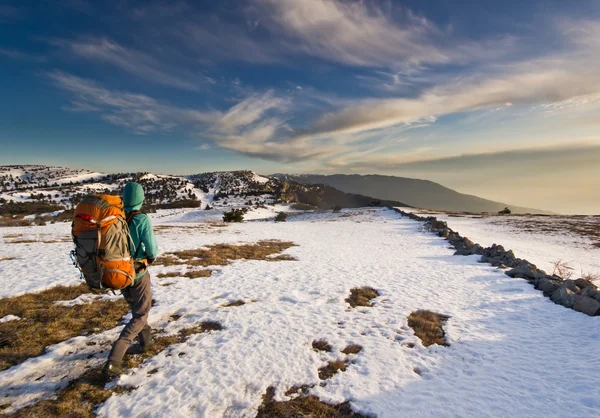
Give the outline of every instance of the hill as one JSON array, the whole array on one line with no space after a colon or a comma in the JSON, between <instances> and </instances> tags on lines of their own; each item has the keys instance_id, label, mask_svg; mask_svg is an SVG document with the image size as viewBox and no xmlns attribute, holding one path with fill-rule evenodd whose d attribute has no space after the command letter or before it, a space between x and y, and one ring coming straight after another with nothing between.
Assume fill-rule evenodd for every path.
<instances>
[{"instance_id":1,"label":"hill","mask_svg":"<svg viewBox=\"0 0 600 418\"><path fill-rule=\"evenodd\" d=\"M497 212L509 206L513 213L532 213L551 214L547 211L523 207L519 207L497 202L458 192L431 181L400 177L377 175L298 175L277 174L272 175L282 180L293 181L305 184L325 184L347 193L353 193L371 196L378 199L406 202L410 206L429 209L464 212Z\"/></svg>"},{"instance_id":2,"label":"hill","mask_svg":"<svg viewBox=\"0 0 600 418\"><path fill-rule=\"evenodd\" d=\"M265 177L249 171L210 172L183 176L156 174L145 172L109 174L84 170L36 165L0 166L0 216L39 214L71 209L88 193L120 194L125 184L130 181L136 181L144 187L146 197L145 210L151 212L157 210L189 207L222 209L241 208L258 208L279 203L302 204L309 208L328 209L338 206L349 208L368 206L407 206L399 201L385 201L358 194L345 193L327 185L308 185L272 177Z\"/></svg>"}]
</instances>

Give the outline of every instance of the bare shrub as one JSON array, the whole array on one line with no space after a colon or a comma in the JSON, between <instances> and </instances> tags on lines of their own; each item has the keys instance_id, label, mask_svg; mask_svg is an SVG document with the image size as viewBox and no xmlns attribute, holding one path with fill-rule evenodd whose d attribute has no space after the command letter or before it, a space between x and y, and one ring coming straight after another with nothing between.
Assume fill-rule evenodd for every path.
<instances>
[{"instance_id":1,"label":"bare shrub","mask_svg":"<svg viewBox=\"0 0 600 418\"><path fill-rule=\"evenodd\" d=\"M553 268L552 272L551 274L559 277L563 279L563 280L567 280L571 279L574 273L574 269L568 263L561 260L558 260L551 263Z\"/></svg>"}]
</instances>

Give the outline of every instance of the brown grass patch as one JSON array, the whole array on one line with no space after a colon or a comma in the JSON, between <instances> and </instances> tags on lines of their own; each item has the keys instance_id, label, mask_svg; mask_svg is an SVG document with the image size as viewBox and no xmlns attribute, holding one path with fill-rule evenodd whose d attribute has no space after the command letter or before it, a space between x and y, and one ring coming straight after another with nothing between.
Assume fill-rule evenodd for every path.
<instances>
[{"instance_id":1,"label":"brown grass patch","mask_svg":"<svg viewBox=\"0 0 600 418\"><path fill-rule=\"evenodd\" d=\"M16 259L16 257L12 257L12 256L10 257L0 257L0 261L7 261Z\"/></svg>"},{"instance_id":2,"label":"brown grass patch","mask_svg":"<svg viewBox=\"0 0 600 418\"><path fill-rule=\"evenodd\" d=\"M180 331L180 335L186 337L190 335L195 334L203 333L211 331L219 331L223 329L223 327L220 323L213 321L203 321L200 325Z\"/></svg>"},{"instance_id":3,"label":"brown grass patch","mask_svg":"<svg viewBox=\"0 0 600 418\"><path fill-rule=\"evenodd\" d=\"M355 344L351 344L342 350L342 353L347 354L345 355L352 354L357 354L361 352L363 348L362 346Z\"/></svg>"},{"instance_id":4,"label":"brown grass patch","mask_svg":"<svg viewBox=\"0 0 600 418\"><path fill-rule=\"evenodd\" d=\"M446 340L443 326L449 318L449 316L444 315L425 310L418 310L410 314L408 318L408 325L412 328L414 332L421 340L424 346L427 347L434 344L445 346L450 346Z\"/></svg>"},{"instance_id":5,"label":"brown grass patch","mask_svg":"<svg viewBox=\"0 0 600 418\"><path fill-rule=\"evenodd\" d=\"M45 347L54 344L76 337L86 330L100 332L117 326L120 320L127 312L129 308L124 300L114 301L98 301L69 307L54 304L58 301L70 300L90 292L86 285L82 284L78 286L59 286L37 293L32 293L10 298L0 299L0 317L11 315L19 316L23 320L0 323L0 370L4 370L25 360L43 354Z\"/></svg>"},{"instance_id":6,"label":"brown grass patch","mask_svg":"<svg viewBox=\"0 0 600 418\"><path fill-rule=\"evenodd\" d=\"M332 351L332 347L326 340L320 339L322 340L316 340L312 342L312 348L317 351L331 352Z\"/></svg>"},{"instance_id":7,"label":"brown grass patch","mask_svg":"<svg viewBox=\"0 0 600 418\"><path fill-rule=\"evenodd\" d=\"M206 278L211 276L214 270L203 269L205 270L192 270L185 273L175 272L161 273L156 276L158 278L166 278L183 277L192 279L201 278Z\"/></svg>"},{"instance_id":8,"label":"brown grass patch","mask_svg":"<svg viewBox=\"0 0 600 418\"><path fill-rule=\"evenodd\" d=\"M379 296L379 292L371 287L363 287L359 288L353 288L350 290L351 294L345 301L349 303L351 307L363 306L364 307L373 307L371 300Z\"/></svg>"},{"instance_id":9,"label":"brown grass patch","mask_svg":"<svg viewBox=\"0 0 600 418\"><path fill-rule=\"evenodd\" d=\"M56 399L46 400L41 401L31 406L21 409L11 416L16 418L37 417L45 418L64 417L95 417L94 410L99 404L105 401L114 393L121 393L135 389L133 388L116 387L109 389L104 389L108 380L102 373L102 368L96 368L88 371L78 378L70 382L68 386L59 392ZM154 343L145 354L126 357L124 366L128 368L137 367L146 359L155 355L172 345L184 342L191 335L208 331L210 327L203 326L204 323L199 326L182 330L177 335L159 336L154 336Z\"/></svg>"},{"instance_id":10,"label":"brown grass patch","mask_svg":"<svg viewBox=\"0 0 600 418\"><path fill-rule=\"evenodd\" d=\"M18 239L14 240L7 241L4 243L11 244L19 244L34 243L38 242L37 240L29 239Z\"/></svg>"},{"instance_id":11,"label":"brown grass patch","mask_svg":"<svg viewBox=\"0 0 600 418\"><path fill-rule=\"evenodd\" d=\"M334 360L327 363L327 365L322 367L318 370L320 379L325 380L330 378L334 376L337 372L342 371L342 372L346 370L349 362L342 360Z\"/></svg>"},{"instance_id":12,"label":"brown grass patch","mask_svg":"<svg viewBox=\"0 0 600 418\"><path fill-rule=\"evenodd\" d=\"M236 300L234 301L228 302L220 306L225 307L233 307L242 306L246 304L246 302L242 300Z\"/></svg>"},{"instance_id":13,"label":"brown grass patch","mask_svg":"<svg viewBox=\"0 0 600 418\"><path fill-rule=\"evenodd\" d=\"M315 396L301 396L291 400L282 402L278 402L274 401L275 390L271 386L263 396L263 402L258 411L257 418L300 418L304 417L309 418L367 418L366 416L353 412L348 401L334 406L321 401Z\"/></svg>"},{"instance_id":14,"label":"brown grass patch","mask_svg":"<svg viewBox=\"0 0 600 418\"><path fill-rule=\"evenodd\" d=\"M178 265L199 266L206 267L216 265L227 265L230 261L242 259L249 260L259 260L274 261L295 260L294 258L284 254L274 257L270 257L294 246L295 243L270 240L266 240L253 244L234 245L228 244L219 244L210 246L206 249L186 250L175 252L166 253L166 255L157 259L153 264L169 266Z\"/></svg>"}]
</instances>

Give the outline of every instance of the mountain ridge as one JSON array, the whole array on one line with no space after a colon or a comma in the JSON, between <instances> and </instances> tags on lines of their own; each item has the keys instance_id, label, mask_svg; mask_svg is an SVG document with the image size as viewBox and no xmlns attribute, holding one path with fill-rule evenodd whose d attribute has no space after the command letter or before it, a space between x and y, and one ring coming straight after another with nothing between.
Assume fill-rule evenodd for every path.
<instances>
[{"instance_id":1,"label":"mountain ridge","mask_svg":"<svg viewBox=\"0 0 600 418\"><path fill-rule=\"evenodd\" d=\"M347 193L354 193L365 194L365 190L369 190L369 196L378 199L385 199L402 201L411 206L427 209L463 212L497 212L508 206L516 214L526 213L555 214L550 211L539 209L517 206L482 198L477 196L458 192L433 181L394 176L387 176L375 174L362 175L358 174L337 174L331 175L309 174L293 175L277 173L270 176L306 184L326 184Z\"/></svg>"}]
</instances>

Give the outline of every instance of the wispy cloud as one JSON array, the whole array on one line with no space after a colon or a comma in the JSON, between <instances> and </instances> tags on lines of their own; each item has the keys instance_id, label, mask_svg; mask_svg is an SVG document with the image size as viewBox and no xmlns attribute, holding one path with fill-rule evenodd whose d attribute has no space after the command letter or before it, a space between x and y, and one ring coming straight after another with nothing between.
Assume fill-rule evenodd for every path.
<instances>
[{"instance_id":1,"label":"wispy cloud","mask_svg":"<svg viewBox=\"0 0 600 418\"><path fill-rule=\"evenodd\" d=\"M48 78L57 86L75 96L70 107L66 107L65 110L74 111L92 111L101 113L101 117L110 123L124 127L138 134L144 134L155 131L166 131L180 124L186 124L192 126L202 125L218 119L219 113L210 111L204 112L182 108L162 103L146 95L112 90L107 89L95 82L66 73L58 71L47 73Z\"/></svg>"},{"instance_id":2,"label":"wispy cloud","mask_svg":"<svg viewBox=\"0 0 600 418\"><path fill-rule=\"evenodd\" d=\"M462 63L480 59L496 59L512 48L514 43L514 37L507 37L480 42L453 39L451 34L441 29L424 17L416 15L407 10L402 10L401 16L395 16L370 2L347 2L324 0L255 0L253 11L260 19L260 25L272 33L276 38L278 43L285 46L286 50L300 52L331 61L357 66L413 69L432 64Z\"/></svg>"},{"instance_id":3,"label":"wispy cloud","mask_svg":"<svg viewBox=\"0 0 600 418\"><path fill-rule=\"evenodd\" d=\"M182 75L183 71L168 65L148 54L122 45L107 38L72 41L53 41L58 45L67 47L78 56L112 65L131 74L158 84L162 84L184 90L198 91L208 83L213 85L215 81L211 78L201 73Z\"/></svg>"},{"instance_id":4,"label":"wispy cloud","mask_svg":"<svg viewBox=\"0 0 600 418\"><path fill-rule=\"evenodd\" d=\"M46 61L46 57L32 54L17 50L11 49L0 48L0 55L15 59L22 60L32 61L37 62L41 62Z\"/></svg>"}]
</instances>

